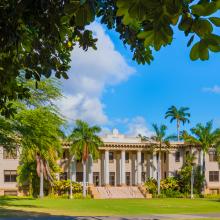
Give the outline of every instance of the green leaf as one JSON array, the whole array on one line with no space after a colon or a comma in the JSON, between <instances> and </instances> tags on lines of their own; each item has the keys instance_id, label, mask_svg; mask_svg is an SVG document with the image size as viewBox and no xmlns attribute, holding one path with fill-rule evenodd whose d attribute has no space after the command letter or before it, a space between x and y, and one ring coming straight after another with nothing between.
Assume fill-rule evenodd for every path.
<instances>
[{"instance_id":1,"label":"green leaf","mask_svg":"<svg viewBox=\"0 0 220 220\"><path fill-rule=\"evenodd\" d=\"M206 40L201 40L199 44L199 56L201 60L208 60L209 59L209 55L208 46L205 41Z\"/></svg>"},{"instance_id":2,"label":"green leaf","mask_svg":"<svg viewBox=\"0 0 220 220\"><path fill-rule=\"evenodd\" d=\"M118 9L116 15L119 16L123 16L128 13L128 9L126 8L121 7L121 8Z\"/></svg>"},{"instance_id":3,"label":"green leaf","mask_svg":"<svg viewBox=\"0 0 220 220\"><path fill-rule=\"evenodd\" d=\"M200 16L208 16L216 12L218 8L217 9L217 4L214 2L209 2L211 3L207 3L199 4L191 6L192 13L197 15Z\"/></svg>"},{"instance_id":4,"label":"green leaf","mask_svg":"<svg viewBox=\"0 0 220 220\"><path fill-rule=\"evenodd\" d=\"M198 42L195 44L194 45L191 50L190 52L190 56L191 60L197 60L199 57L199 42Z\"/></svg>"},{"instance_id":5,"label":"green leaf","mask_svg":"<svg viewBox=\"0 0 220 220\"><path fill-rule=\"evenodd\" d=\"M201 37L205 36L206 34L210 34L213 30L213 28L211 24L208 20L203 19L200 19L196 20L193 24L193 28L192 28L195 33L196 33Z\"/></svg>"},{"instance_id":6,"label":"green leaf","mask_svg":"<svg viewBox=\"0 0 220 220\"><path fill-rule=\"evenodd\" d=\"M220 18L216 17L212 17L208 19L215 25L215 26L220 27Z\"/></svg>"},{"instance_id":7,"label":"green leaf","mask_svg":"<svg viewBox=\"0 0 220 220\"><path fill-rule=\"evenodd\" d=\"M212 44L208 45L209 50L213 52L220 52L220 45L210 45Z\"/></svg>"}]
</instances>

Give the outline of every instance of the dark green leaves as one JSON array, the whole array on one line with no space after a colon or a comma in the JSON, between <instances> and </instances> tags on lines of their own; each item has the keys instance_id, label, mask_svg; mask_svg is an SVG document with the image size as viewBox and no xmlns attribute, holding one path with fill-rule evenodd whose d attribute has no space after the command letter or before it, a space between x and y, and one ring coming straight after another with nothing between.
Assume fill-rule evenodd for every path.
<instances>
[{"instance_id":1,"label":"dark green leaves","mask_svg":"<svg viewBox=\"0 0 220 220\"><path fill-rule=\"evenodd\" d=\"M208 19L215 25L215 26L220 27L220 18L216 17L212 17Z\"/></svg>"},{"instance_id":2,"label":"dark green leaves","mask_svg":"<svg viewBox=\"0 0 220 220\"><path fill-rule=\"evenodd\" d=\"M209 58L209 51L215 52L219 52L220 50L220 37L216 35L212 34L209 34L206 39L203 39L196 43L192 48L190 54L190 58L193 60L201 59L202 60L208 60Z\"/></svg>"},{"instance_id":3,"label":"dark green leaves","mask_svg":"<svg viewBox=\"0 0 220 220\"><path fill-rule=\"evenodd\" d=\"M193 15L194 14L200 16L208 16L214 13L218 10L218 6L217 6L216 2L212 1L214 2L207 2L200 4L194 5L191 7Z\"/></svg>"}]
</instances>

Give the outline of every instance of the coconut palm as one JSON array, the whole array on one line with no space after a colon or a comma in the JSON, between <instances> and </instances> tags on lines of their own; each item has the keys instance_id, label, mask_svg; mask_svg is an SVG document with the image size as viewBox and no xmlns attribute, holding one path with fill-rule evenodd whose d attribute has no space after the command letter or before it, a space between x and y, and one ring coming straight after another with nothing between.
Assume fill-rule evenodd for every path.
<instances>
[{"instance_id":1,"label":"coconut palm","mask_svg":"<svg viewBox=\"0 0 220 220\"><path fill-rule=\"evenodd\" d=\"M201 173L204 177L205 173L205 156L209 149L213 147L219 148L220 133L220 129L217 129L213 130L213 124L211 120L204 125L200 124L201 123L198 124L193 128L191 130L192 135L189 134L185 131L183 135L182 135L185 142L188 143L192 144L201 148L200 155L200 161ZM203 184L203 189L204 187L204 182Z\"/></svg>"},{"instance_id":2,"label":"coconut palm","mask_svg":"<svg viewBox=\"0 0 220 220\"><path fill-rule=\"evenodd\" d=\"M162 149L164 149L168 150L168 149L170 146L169 137L166 136L167 127L166 125L162 125L158 126L157 124L152 124L152 126L154 130L155 133L150 139L156 142L155 148L158 150L157 170L157 184L158 196L160 193L160 189L161 171L161 155Z\"/></svg>"},{"instance_id":3,"label":"coconut palm","mask_svg":"<svg viewBox=\"0 0 220 220\"><path fill-rule=\"evenodd\" d=\"M94 126L90 127L86 122L79 120L76 121L76 126L72 132L69 137L69 139L71 142L70 151L71 155L76 157L77 159L82 160L83 168L83 197L87 196L86 195L86 164L90 154L95 160L98 156L98 148L104 145L101 139L97 134L101 131L100 127L96 126Z\"/></svg>"},{"instance_id":4,"label":"coconut palm","mask_svg":"<svg viewBox=\"0 0 220 220\"><path fill-rule=\"evenodd\" d=\"M180 123L182 122L183 126L187 121L187 123L191 122L189 121L190 113L186 111L190 110L189 109L188 107L180 107L178 110L175 106L171 106L168 110L165 115L165 118L171 118L170 120L171 124L174 120L176 120L177 126L177 138L179 142L180 138Z\"/></svg>"}]
</instances>

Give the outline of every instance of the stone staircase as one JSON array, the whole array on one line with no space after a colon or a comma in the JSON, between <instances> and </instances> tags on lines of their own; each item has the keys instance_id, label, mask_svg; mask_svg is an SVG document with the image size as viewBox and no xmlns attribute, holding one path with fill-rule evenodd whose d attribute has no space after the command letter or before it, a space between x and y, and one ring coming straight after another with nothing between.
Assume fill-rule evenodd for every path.
<instances>
[{"instance_id":1,"label":"stone staircase","mask_svg":"<svg viewBox=\"0 0 220 220\"><path fill-rule=\"evenodd\" d=\"M115 187L111 186L107 186L105 187L90 187L89 191L93 198L98 199L114 199L133 198L145 198L143 194L141 193L140 189L136 186L117 186Z\"/></svg>"}]
</instances>

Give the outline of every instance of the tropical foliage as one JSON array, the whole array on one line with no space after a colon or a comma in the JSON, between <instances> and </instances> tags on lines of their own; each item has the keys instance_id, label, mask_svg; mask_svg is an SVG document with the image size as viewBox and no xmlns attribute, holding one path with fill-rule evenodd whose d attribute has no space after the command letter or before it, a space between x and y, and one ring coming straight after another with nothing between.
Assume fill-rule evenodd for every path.
<instances>
[{"instance_id":1,"label":"tropical foliage","mask_svg":"<svg viewBox=\"0 0 220 220\"><path fill-rule=\"evenodd\" d=\"M86 197L86 164L88 160L89 156L90 156L95 159L99 156L98 149L99 147L103 146L103 143L100 137L96 134L102 130L97 126L94 126L90 127L87 123L80 120L76 120L76 126L72 132L69 137L69 139L72 143L70 149L71 155L73 156L74 155L77 159L82 161L83 167L83 196Z\"/></svg>"},{"instance_id":2,"label":"tropical foliage","mask_svg":"<svg viewBox=\"0 0 220 220\"><path fill-rule=\"evenodd\" d=\"M61 152L61 138L63 135L60 129L64 122L53 102L62 97L58 81L52 78L47 80L42 80L39 84L37 89L35 89L35 81L29 81L26 85L31 92L30 98L17 102L11 102L10 104L18 109L17 114L14 115L14 118L8 119L1 117L0 142L8 151L12 151L19 146L20 158L20 165L18 169L18 179L20 186L25 186L29 189L29 194L35 196L39 194L39 188L41 197L43 196L44 189L48 189L47 184L52 185L54 180L54 173L59 172L59 168L57 164L57 160L60 152ZM19 83L23 81L23 79L19 79Z\"/></svg>"},{"instance_id":3,"label":"tropical foliage","mask_svg":"<svg viewBox=\"0 0 220 220\"><path fill-rule=\"evenodd\" d=\"M53 193L59 195L68 194L69 192L70 186L72 183L72 193L74 194L78 193L82 193L82 188L81 184L80 184L76 182L72 182L71 184L71 180L55 180L53 183Z\"/></svg>"},{"instance_id":4,"label":"tropical foliage","mask_svg":"<svg viewBox=\"0 0 220 220\"><path fill-rule=\"evenodd\" d=\"M157 161L157 180L158 186L157 188L158 192L158 196L160 193L160 189L161 171L161 157L162 151L166 151L165 152L169 149L170 146L169 137L166 136L167 127L164 125L158 126L157 124L153 124L152 126L154 130L155 134L150 138L151 140L155 141L155 143L154 147L156 151L158 156Z\"/></svg>"},{"instance_id":5,"label":"tropical foliage","mask_svg":"<svg viewBox=\"0 0 220 220\"><path fill-rule=\"evenodd\" d=\"M54 176L52 175L52 166L53 168L57 167L54 171L58 170L57 159L60 151L61 153L61 139L60 141L61 133L60 128L63 122L55 113L51 112L46 108L38 108L33 110L24 110L19 113L16 117L17 123L17 128L21 136L22 154L25 155L23 163L33 161L35 161L37 174L40 178L40 197L44 196L43 189L43 185L44 179L48 181L51 185L53 184Z\"/></svg>"},{"instance_id":6,"label":"tropical foliage","mask_svg":"<svg viewBox=\"0 0 220 220\"><path fill-rule=\"evenodd\" d=\"M29 91L27 87L21 83L19 83L16 79L23 74L27 80L32 78L39 82L42 77L49 77L54 74L58 78L68 79L67 71L69 67L71 52L78 44L85 52L90 47L96 50L96 39L93 38L92 33L86 26L95 20L95 17L99 17L100 22L106 25L109 29L113 29L117 31L124 45L128 45L133 54L133 59L142 64L149 63L153 60L152 50L158 51L163 47L171 44L173 40L174 31L182 31L189 40L187 46L194 44L191 49L190 57L193 61L198 59L205 60L209 59L209 52L220 52L220 39L214 27L220 25L220 19L214 15L219 11L220 5L219 0L203 1L190 1L168 0L164 1L156 0L110 0L106 1L92 0L86 0L66 1L62 0L52 1L43 0L39 1L10 1L4 0L0 2L0 18L1 22L0 27L1 31L0 50L0 110L5 116L9 116L14 113L14 109L7 102L29 96Z\"/></svg>"},{"instance_id":7,"label":"tropical foliage","mask_svg":"<svg viewBox=\"0 0 220 220\"><path fill-rule=\"evenodd\" d=\"M170 120L171 124L174 120L176 120L177 126L177 138L179 142L180 138L180 123L182 122L183 126L187 121L187 123L191 122L189 121L190 113L186 112L190 109L187 107L180 107L178 110L175 106L171 106L168 110L165 115L165 118L171 118Z\"/></svg>"}]
</instances>

